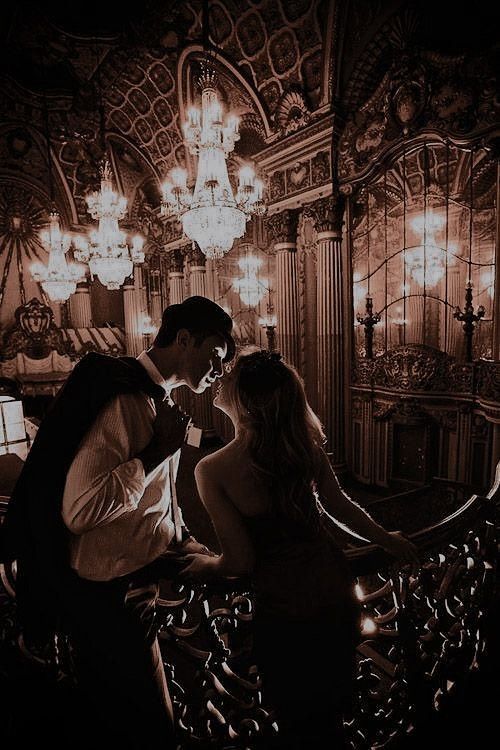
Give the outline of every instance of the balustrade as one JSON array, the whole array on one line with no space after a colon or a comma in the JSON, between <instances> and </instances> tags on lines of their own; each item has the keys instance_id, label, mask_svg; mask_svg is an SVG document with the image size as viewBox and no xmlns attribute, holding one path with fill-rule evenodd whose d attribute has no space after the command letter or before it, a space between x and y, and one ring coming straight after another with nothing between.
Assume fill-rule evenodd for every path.
<instances>
[{"instance_id":1,"label":"balustrade","mask_svg":"<svg viewBox=\"0 0 500 750\"><path fill-rule=\"evenodd\" d=\"M357 750L396 746L437 714L444 714L462 692L469 675L481 669L486 643L486 616L497 590L497 554L499 530L500 464L492 488L486 497L471 495L464 504L440 522L410 535L419 548L422 562L418 570L397 564L375 545L350 546L346 552L358 581L356 590L363 609L361 642L358 647L358 668L352 714L345 717L345 729L349 740ZM174 581L164 585L158 605L159 634L177 717L181 747L263 748L278 729L262 688L258 669L251 659L253 605L250 584L241 578L208 585L193 585ZM31 653L24 644L15 619L15 567L0 565L0 637L14 649L21 648L25 656L66 672L64 641L58 642L49 657ZM307 641L299 645L306 656ZM0 514L5 508L5 503L0 503Z\"/></svg>"}]
</instances>

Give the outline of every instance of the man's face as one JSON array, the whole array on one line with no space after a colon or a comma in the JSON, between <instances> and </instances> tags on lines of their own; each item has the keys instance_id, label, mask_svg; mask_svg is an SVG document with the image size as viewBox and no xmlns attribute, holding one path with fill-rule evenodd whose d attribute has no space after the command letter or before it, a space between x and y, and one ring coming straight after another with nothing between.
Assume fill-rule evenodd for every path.
<instances>
[{"instance_id":1,"label":"man's face","mask_svg":"<svg viewBox=\"0 0 500 750\"><path fill-rule=\"evenodd\" d=\"M224 370L223 361L227 353L227 344L223 337L216 335L212 335L205 338L201 344L197 346L193 335L190 339L186 354L185 377L186 383L190 389L196 393L201 393L211 386L214 381L222 375Z\"/></svg>"}]
</instances>

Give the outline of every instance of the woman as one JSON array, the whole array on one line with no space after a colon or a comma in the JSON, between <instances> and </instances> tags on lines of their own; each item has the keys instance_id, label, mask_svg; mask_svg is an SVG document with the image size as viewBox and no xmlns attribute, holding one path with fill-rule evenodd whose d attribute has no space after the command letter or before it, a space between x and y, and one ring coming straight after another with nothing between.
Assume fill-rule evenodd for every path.
<instances>
[{"instance_id":1,"label":"woman","mask_svg":"<svg viewBox=\"0 0 500 750\"><path fill-rule=\"evenodd\" d=\"M199 494L212 520L222 549L219 557L196 554L186 556L185 576L205 580L215 576L252 575L255 593L255 658L262 674L265 700L275 709L279 727L278 747L290 749L341 747L341 711L352 685L355 646L359 636L359 608L353 594L353 582L344 555L334 544L328 532L324 509L348 529L406 560L416 559L416 547L397 532L386 532L341 491L322 446L325 440L320 422L308 404L303 385L296 371L276 353L247 350L239 355L233 367L221 383L213 404L230 416L235 428L235 440L198 463L195 473Z\"/></svg>"}]
</instances>

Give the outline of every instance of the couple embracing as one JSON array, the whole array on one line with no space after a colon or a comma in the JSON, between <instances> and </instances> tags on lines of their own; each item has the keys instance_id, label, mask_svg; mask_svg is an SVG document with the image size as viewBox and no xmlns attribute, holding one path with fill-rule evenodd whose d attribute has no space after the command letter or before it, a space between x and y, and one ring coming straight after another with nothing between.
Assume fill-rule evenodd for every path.
<instances>
[{"instance_id":1,"label":"couple embracing","mask_svg":"<svg viewBox=\"0 0 500 750\"><path fill-rule=\"evenodd\" d=\"M89 354L76 366L41 425L10 502L3 535L3 558L17 559L18 613L28 641L57 630L69 636L83 719L82 727L73 729L101 745L124 748L176 748L173 713L154 625L154 609L159 577L173 574L171 558L182 559L181 577L204 581L223 576L251 575L255 591L254 657L263 676L265 701L275 711L279 729L275 747L291 749L342 746L341 712L351 689L355 647L359 634L359 615L347 562L327 531L332 517L360 536L407 560L416 558L415 547L399 533L385 531L341 490L323 448L325 438L320 422L308 404L300 376L278 353L248 349L235 356L231 318L215 303L203 297L192 297L166 308L153 346L135 358ZM227 414L235 428L234 440L201 460L194 470L198 491L215 528L220 548L216 555L191 536L177 504L175 482L179 454L191 420L172 401L170 392L183 384L199 395L217 381L214 405Z\"/></svg>"}]
</instances>

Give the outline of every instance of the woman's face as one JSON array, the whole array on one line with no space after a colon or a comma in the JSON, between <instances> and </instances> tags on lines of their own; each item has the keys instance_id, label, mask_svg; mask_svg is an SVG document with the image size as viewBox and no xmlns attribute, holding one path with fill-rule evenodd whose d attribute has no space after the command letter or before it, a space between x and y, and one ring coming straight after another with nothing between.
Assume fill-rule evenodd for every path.
<instances>
[{"instance_id":1,"label":"woman's face","mask_svg":"<svg viewBox=\"0 0 500 750\"><path fill-rule=\"evenodd\" d=\"M228 396L228 389L233 384L235 377L234 365L230 364L225 366L225 374L218 383L216 389L215 396L212 403L231 418L236 416L234 407Z\"/></svg>"}]
</instances>

